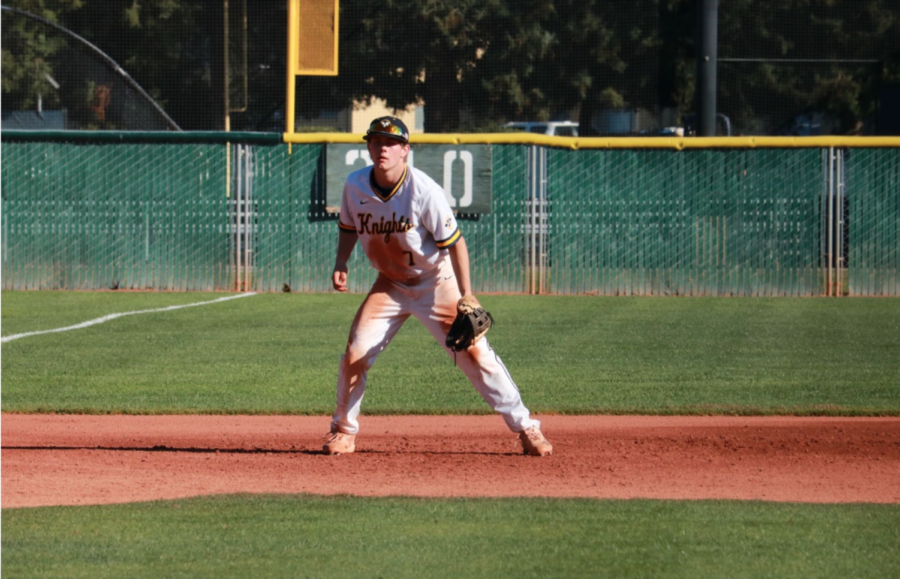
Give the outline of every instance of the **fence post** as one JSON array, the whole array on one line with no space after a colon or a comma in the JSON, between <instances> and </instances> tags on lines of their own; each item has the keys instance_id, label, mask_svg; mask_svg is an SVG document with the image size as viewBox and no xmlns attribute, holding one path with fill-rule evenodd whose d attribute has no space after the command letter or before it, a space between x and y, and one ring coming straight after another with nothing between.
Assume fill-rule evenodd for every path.
<instances>
[{"instance_id":1,"label":"fence post","mask_svg":"<svg viewBox=\"0 0 900 579\"><path fill-rule=\"evenodd\" d=\"M536 218L536 205L537 191L536 184L537 146L531 146L528 150L528 183L529 197L527 207L526 229L528 238L527 244L528 250L528 261L526 266L529 273L529 294L535 294L536 259L535 242Z\"/></svg>"},{"instance_id":2,"label":"fence post","mask_svg":"<svg viewBox=\"0 0 900 579\"><path fill-rule=\"evenodd\" d=\"M846 266L844 258L844 224L845 220L844 209L845 186L844 179L844 151L841 149L836 149L836 212L837 214L835 226L836 236L836 276L837 296L843 296L843 290L844 274Z\"/></svg>"},{"instance_id":3,"label":"fence post","mask_svg":"<svg viewBox=\"0 0 900 579\"><path fill-rule=\"evenodd\" d=\"M834 236L834 205L833 201L834 195L834 148L829 146L828 151L827 178L827 198L826 225L826 296L833 296L833 280L834 274L833 270Z\"/></svg>"},{"instance_id":4,"label":"fence post","mask_svg":"<svg viewBox=\"0 0 900 579\"><path fill-rule=\"evenodd\" d=\"M243 169L245 209L244 211L245 219L244 264L244 280L243 291L250 291L252 286L253 268L255 244L252 242L255 234L255 213L253 202L253 194L252 179L253 175L252 156L252 145L244 145L243 158Z\"/></svg>"},{"instance_id":5,"label":"fence post","mask_svg":"<svg viewBox=\"0 0 900 579\"><path fill-rule=\"evenodd\" d=\"M538 152L538 183L539 187L538 192L539 217L538 222L538 228L539 242L538 246L540 259L539 266L539 278L538 293L544 293L548 286L547 255L547 244L549 232L547 181L547 176L548 152L546 147L539 147Z\"/></svg>"},{"instance_id":6,"label":"fence post","mask_svg":"<svg viewBox=\"0 0 900 579\"><path fill-rule=\"evenodd\" d=\"M548 157L546 148L538 146L531 146L528 150L528 179L528 195L526 224L528 255L526 267L529 271L529 294L543 294L546 285L547 269L546 257L547 251L548 218L547 211L547 171Z\"/></svg>"},{"instance_id":7,"label":"fence post","mask_svg":"<svg viewBox=\"0 0 900 579\"><path fill-rule=\"evenodd\" d=\"M233 150L236 158L234 164L235 169L233 174L235 195L233 201L234 241L234 291L250 291L253 254L253 238L254 232L253 223L255 213L252 206L252 174L251 145L237 144Z\"/></svg>"},{"instance_id":8,"label":"fence post","mask_svg":"<svg viewBox=\"0 0 900 579\"><path fill-rule=\"evenodd\" d=\"M234 230L234 252L233 256L234 264L234 291L240 291L242 278L241 253L241 233L242 211L241 201L242 197L242 180L240 177L241 170L240 157L240 150L242 145L238 144L232 149L235 157L234 168L231 177L235 182L233 201L234 212L233 216Z\"/></svg>"}]
</instances>

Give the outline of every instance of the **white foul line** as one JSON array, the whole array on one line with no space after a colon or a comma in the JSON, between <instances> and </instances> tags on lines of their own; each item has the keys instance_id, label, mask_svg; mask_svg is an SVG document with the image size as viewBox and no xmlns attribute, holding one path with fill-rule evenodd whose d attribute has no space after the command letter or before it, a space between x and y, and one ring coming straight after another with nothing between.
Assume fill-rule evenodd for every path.
<instances>
[{"instance_id":1,"label":"white foul line","mask_svg":"<svg viewBox=\"0 0 900 579\"><path fill-rule=\"evenodd\" d=\"M111 314L75 325L47 330L16 334L0 338L0 344L21 338L31 336L51 333L62 332L84 328L103 323L118 318L131 315L150 313L162 312L216 303L256 295L254 292L250 292L242 294L220 298L214 300L180 305L170 306L162 308L116 313Z\"/></svg>"}]
</instances>

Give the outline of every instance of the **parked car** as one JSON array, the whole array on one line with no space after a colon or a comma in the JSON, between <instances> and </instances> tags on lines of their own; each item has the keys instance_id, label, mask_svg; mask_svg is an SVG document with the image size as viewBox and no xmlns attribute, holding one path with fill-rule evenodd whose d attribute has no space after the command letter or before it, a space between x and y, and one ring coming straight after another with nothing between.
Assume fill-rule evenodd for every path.
<instances>
[{"instance_id":1,"label":"parked car","mask_svg":"<svg viewBox=\"0 0 900 579\"><path fill-rule=\"evenodd\" d=\"M504 125L506 127L515 130L519 130L532 133L543 134L553 136L562 136L571 137L578 136L578 123L567 121L563 121L541 122L536 121L532 122L511 122Z\"/></svg>"}]
</instances>

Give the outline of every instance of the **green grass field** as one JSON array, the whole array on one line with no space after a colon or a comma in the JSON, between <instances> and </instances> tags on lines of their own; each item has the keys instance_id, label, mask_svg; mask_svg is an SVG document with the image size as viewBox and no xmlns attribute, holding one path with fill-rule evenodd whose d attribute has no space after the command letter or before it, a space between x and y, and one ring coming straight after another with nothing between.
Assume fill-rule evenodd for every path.
<instances>
[{"instance_id":1,"label":"green grass field","mask_svg":"<svg viewBox=\"0 0 900 579\"><path fill-rule=\"evenodd\" d=\"M427 499L236 495L232 496L97 507L20 509L3 511L3 577L78 578L128 577L133 578L310 577L333 578L586 577L742 578L747 577L846 577L886 578L900 575L900 507L865 505L804 505L749 502L603 501L544 499Z\"/></svg>"},{"instance_id":2,"label":"green grass field","mask_svg":"<svg viewBox=\"0 0 900 579\"><path fill-rule=\"evenodd\" d=\"M887 299L743 299L484 296L483 301L498 323L489 336L533 411L543 413L687 413L900 415L900 301ZM352 317L363 296L266 294L200 307L124 317L84 329L22 338L3 344L3 410L9 412L148 413L258 413L329 414L332 409L337 368ZM416 320L410 320L371 370L364 412L372 414L485 413L489 410L441 348ZM148 293L4 292L2 296L2 336L64 327L113 313L156 308L219 298L221 294Z\"/></svg>"},{"instance_id":3,"label":"green grass field","mask_svg":"<svg viewBox=\"0 0 900 579\"><path fill-rule=\"evenodd\" d=\"M612 501L525 499L481 500L242 495L108 506L4 509L2 515L3 577L692 577L900 577L900 506L783 504L733 501ZM900 301L869 299L741 299L484 296L482 301L498 322L489 336L534 411L542 413L685 413L900 415ZM24 337L2 345L2 408L4 412L250 413L327 414L332 410L337 365L360 295L265 294L211 305L124 317L84 329ZM410 320L370 373L364 413L488 413L488 409L447 356L415 320ZM2 292L2 336L68 326L110 314L213 300L222 294L154 293Z\"/></svg>"}]
</instances>

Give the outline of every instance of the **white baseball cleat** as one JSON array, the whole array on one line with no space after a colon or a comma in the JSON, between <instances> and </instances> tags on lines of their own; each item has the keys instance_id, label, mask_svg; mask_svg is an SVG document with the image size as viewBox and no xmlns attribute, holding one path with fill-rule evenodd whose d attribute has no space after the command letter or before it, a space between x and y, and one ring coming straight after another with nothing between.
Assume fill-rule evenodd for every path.
<instances>
[{"instance_id":1,"label":"white baseball cleat","mask_svg":"<svg viewBox=\"0 0 900 579\"><path fill-rule=\"evenodd\" d=\"M334 455L349 454L355 452L355 435L351 434L347 434L339 431L332 431L325 436L327 440L323 448L323 452L328 455Z\"/></svg>"},{"instance_id":2,"label":"white baseball cleat","mask_svg":"<svg viewBox=\"0 0 900 579\"><path fill-rule=\"evenodd\" d=\"M551 443L546 439L537 426L533 426L519 433L519 438L523 448L524 454L534 456L538 456L542 457L551 455L553 449Z\"/></svg>"}]
</instances>

